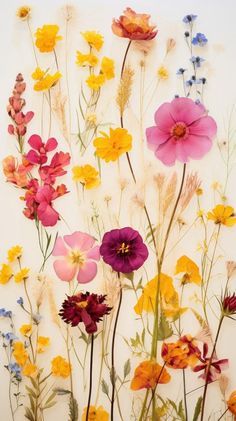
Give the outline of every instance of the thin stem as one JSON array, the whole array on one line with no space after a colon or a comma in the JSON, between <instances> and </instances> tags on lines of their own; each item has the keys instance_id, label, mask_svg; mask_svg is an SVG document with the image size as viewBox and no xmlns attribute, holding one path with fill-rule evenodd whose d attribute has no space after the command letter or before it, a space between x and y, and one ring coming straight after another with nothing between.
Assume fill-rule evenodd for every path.
<instances>
[{"instance_id":1,"label":"thin stem","mask_svg":"<svg viewBox=\"0 0 236 421\"><path fill-rule=\"evenodd\" d=\"M33 311L32 304L29 296L26 284L26 279L23 280L25 293L27 298L30 309L30 314L32 319Z\"/></svg>"},{"instance_id":2,"label":"thin stem","mask_svg":"<svg viewBox=\"0 0 236 421\"><path fill-rule=\"evenodd\" d=\"M127 57L129 49L130 49L131 43L132 41L130 40L127 46L124 56L122 65L121 69L121 73L120 77L122 77L124 70Z\"/></svg>"},{"instance_id":3,"label":"thin stem","mask_svg":"<svg viewBox=\"0 0 236 421\"><path fill-rule=\"evenodd\" d=\"M182 369L183 379L184 398L185 414L185 421L188 421L188 414L187 399L186 388L186 384L185 369Z\"/></svg>"},{"instance_id":4,"label":"thin stem","mask_svg":"<svg viewBox=\"0 0 236 421\"><path fill-rule=\"evenodd\" d=\"M144 399L142 408L140 416L138 421L142 421L145 413L146 407L146 405L150 389L147 389L146 392L145 397Z\"/></svg>"},{"instance_id":5,"label":"thin stem","mask_svg":"<svg viewBox=\"0 0 236 421\"><path fill-rule=\"evenodd\" d=\"M218 419L217 421L220 421L224 416L227 412L228 410L228 408L227 408Z\"/></svg>"},{"instance_id":6,"label":"thin stem","mask_svg":"<svg viewBox=\"0 0 236 421\"><path fill-rule=\"evenodd\" d=\"M90 369L89 390L88 401L86 415L86 421L90 420L89 419L89 411L91 399L92 389L92 384L93 366L93 356L94 340L94 336L92 333L91 338L91 346L90 363Z\"/></svg>"},{"instance_id":7,"label":"thin stem","mask_svg":"<svg viewBox=\"0 0 236 421\"><path fill-rule=\"evenodd\" d=\"M38 59L37 58L36 51L33 38L32 31L30 26L29 19L27 19L27 24L29 31L32 44L34 55L37 67L39 67Z\"/></svg>"}]
</instances>

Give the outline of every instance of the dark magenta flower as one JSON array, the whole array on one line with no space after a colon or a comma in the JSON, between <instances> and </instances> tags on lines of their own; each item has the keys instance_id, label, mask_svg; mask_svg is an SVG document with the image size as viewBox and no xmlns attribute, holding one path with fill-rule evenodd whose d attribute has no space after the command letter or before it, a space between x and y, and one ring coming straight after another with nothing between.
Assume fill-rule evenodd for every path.
<instances>
[{"instance_id":1,"label":"dark magenta flower","mask_svg":"<svg viewBox=\"0 0 236 421\"><path fill-rule=\"evenodd\" d=\"M143 242L142 238L138 232L129 226L124 228L112 230L104 234L101 247L100 245L100 253L104 261L111 266L113 270L118 272L125 273L129 273L140 268L148 257L148 250L146 246Z\"/></svg>"},{"instance_id":2,"label":"dark magenta flower","mask_svg":"<svg viewBox=\"0 0 236 421\"><path fill-rule=\"evenodd\" d=\"M205 380L209 383L214 381L218 379L220 374L221 374L221 371L228 368L228 359L215 360L217 359L213 358L211 361L211 356L207 357L208 351L208 345L204 342L203 349L203 355L198 357L201 363L201 364L195 366L193 369L194 372L204 371L199 377ZM210 367L209 369L209 365L210 363Z\"/></svg>"},{"instance_id":3,"label":"dark magenta flower","mask_svg":"<svg viewBox=\"0 0 236 421\"><path fill-rule=\"evenodd\" d=\"M231 315L236 314L236 297L234 292L232 295L228 295L223 298L222 303L222 308L225 315L226 316L227 316Z\"/></svg>"}]
</instances>

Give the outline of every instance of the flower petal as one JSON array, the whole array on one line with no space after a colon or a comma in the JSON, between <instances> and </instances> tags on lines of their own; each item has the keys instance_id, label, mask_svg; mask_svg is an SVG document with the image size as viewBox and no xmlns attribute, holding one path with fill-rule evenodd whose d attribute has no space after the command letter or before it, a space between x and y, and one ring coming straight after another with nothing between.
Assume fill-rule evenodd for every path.
<instances>
[{"instance_id":1,"label":"flower petal","mask_svg":"<svg viewBox=\"0 0 236 421\"><path fill-rule=\"evenodd\" d=\"M146 131L147 143L150 150L156 151L157 147L161 144L165 143L170 137L170 133L165 132L156 126L152 127L150 127L146 129Z\"/></svg>"},{"instance_id":2,"label":"flower petal","mask_svg":"<svg viewBox=\"0 0 236 421\"><path fill-rule=\"evenodd\" d=\"M45 147L46 151L50 152L51 151L52 151L57 147L58 143L56 139L54 138L49 138L46 143Z\"/></svg>"},{"instance_id":3,"label":"flower petal","mask_svg":"<svg viewBox=\"0 0 236 421\"><path fill-rule=\"evenodd\" d=\"M174 165L177 157L176 156L176 143L172 137L171 139L159 146L155 153L156 157L162 161L164 165L170 166Z\"/></svg>"},{"instance_id":4,"label":"flower petal","mask_svg":"<svg viewBox=\"0 0 236 421\"><path fill-rule=\"evenodd\" d=\"M41 149L40 148L43 144L41 137L38 135L35 134L31 136L28 141L29 145L33 148L37 150Z\"/></svg>"},{"instance_id":5,"label":"flower petal","mask_svg":"<svg viewBox=\"0 0 236 421\"><path fill-rule=\"evenodd\" d=\"M175 98L171 103L171 107L169 112L170 112L175 122L183 122L189 125L200 118L200 117L204 116L205 112L205 110L203 106L198 104L195 104L192 99L188 98Z\"/></svg>"},{"instance_id":6,"label":"flower petal","mask_svg":"<svg viewBox=\"0 0 236 421\"><path fill-rule=\"evenodd\" d=\"M66 256L68 254L68 250L65 245L63 240L62 237L58 237L55 244L52 254L54 256Z\"/></svg>"},{"instance_id":7,"label":"flower petal","mask_svg":"<svg viewBox=\"0 0 236 421\"><path fill-rule=\"evenodd\" d=\"M89 259L98 260L100 259L100 250L99 252L100 247L99 246L95 246L86 253L86 257Z\"/></svg>"},{"instance_id":8,"label":"flower petal","mask_svg":"<svg viewBox=\"0 0 236 421\"><path fill-rule=\"evenodd\" d=\"M93 280L97 273L97 264L94 262L90 261L85 263L83 263L85 264L81 267L77 276L77 279L79 283L87 283Z\"/></svg>"},{"instance_id":9,"label":"flower petal","mask_svg":"<svg viewBox=\"0 0 236 421\"><path fill-rule=\"evenodd\" d=\"M64 236L64 240L73 250L73 248L77 248L82 251L85 251L90 249L93 245L95 241L95 239L91 236L89 234L78 231L77 231L73 233L74 234Z\"/></svg>"},{"instance_id":10,"label":"flower petal","mask_svg":"<svg viewBox=\"0 0 236 421\"><path fill-rule=\"evenodd\" d=\"M63 281L69 282L70 281L75 277L76 273L77 266L75 265L67 264L69 263L65 260L57 260L53 263L54 269L58 277Z\"/></svg>"},{"instance_id":11,"label":"flower petal","mask_svg":"<svg viewBox=\"0 0 236 421\"><path fill-rule=\"evenodd\" d=\"M215 121L212 117L206 116L195 121L189 126L190 134L192 134L211 138L215 136L217 131L217 126Z\"/></svg>"}]
</instances>

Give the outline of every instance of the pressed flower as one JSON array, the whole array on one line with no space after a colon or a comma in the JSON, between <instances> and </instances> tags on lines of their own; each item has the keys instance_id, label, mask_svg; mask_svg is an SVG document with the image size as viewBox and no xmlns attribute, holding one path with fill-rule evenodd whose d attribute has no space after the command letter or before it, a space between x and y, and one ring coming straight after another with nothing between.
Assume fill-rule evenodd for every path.
<instances>
[{"instance_id":1,"label":"pressed flower","mask_svg":"<svg viewBox=\"0 0 236 421\"><path fill-rule=\"evenodd\" d=\"M23 268L18 272L14 275L14 279L16 283L19 283L27 279L29 275L29 270L31 269L24 267L26 268Z\"/></svg>"},{"instance_id":2,"label":"pressed flower","mask_svg":"<svg viewBox=\"0 0 236 421\"><path fill-rule=\"evenodd\" d=\"M54 269L58 277L63 281L69 282L76 277L79 283L86 283L92 281L97 273L97 265L96 261L100 259L99 246L94 246L95 240L93 237L85 233L77 231L70 235L66 235L63 237L58 237L55 244L52 255L60 258L54 262Z\"/></svg>"},{"instance_id":3,"label":"pressed flower","mask_svg":"<svg viewBox=\"0 0 236 421\"><path fill-rule=\"evenodd\" d=\"M7 181L12 183L19 187L26 187L28 183L28 179L27 174L33 166L27 161L26 157L22 157L22 163L18 165L16 157L11 156L7 156L3 161L3 171Z\"/></svg>"},{"instance_id":4,"label":"pressed flower","mask_svg":"<svg viewBox=\"0 0 236 421\"><path fill-rule=\"evenodd\" d=\"M107 57L103 57L102 61L101 62L101 71L103 75L104 75L107 80L109 80L115 77L114 66L114 60L111 59Z\"/></svg>"},{"instance_id":5,"label":"pressed flower","mask_svg":"<svg viewBox=\"0 0 236 421\"><path fill-rule=\"evenodd\" d=\"M228 316L236 314L236 297L235 293L231 294L230 296L229 292L222 300L222 309L225 316Z\"/></svg>"},{"instance_id":6,"label":"pressed flower","mask_svg":"<svg viewBox=\"0 0 236 421\"><path fill-rule=\"evenodd\" d=\"M32 325L30 324L23 324L20 328L19 330L22 335L25 336L30 336L32 332Z\"/></svg>"},{"instance_id":7,"label":"pressed flower","mask_svg":"<svg viewBox=\"0 0 236 421\"><path fill-rule=\"evenodd\" d=\"M155 126L147 128L146 132L148 147L154 152L156 157L162 161L165 165L170 166L174 165L176 160L186 163L189 161L189 158L196 159L202 158L210 149L212 145L212 140L216 134L217 127L213 118L208 116L205 109L202 105L196 104L191 98L183 98L177 97L172 102L162 104L155 113Z\"/></svg>"},{"instance_id":8,"label":"pressed flower","mask_svg":"<svg viewBox=\"0 0 236 421\"><path fill-rule=\"evenodd\" d=\"M98 137L94 139L93 143L96 149L96 155L103 159L107 162L112 161L116 161L122 154L127 152L131 149L132 145L132 137L125 128L118 128L114 129L110 128L109 135L104 132L100 132L103 137Z\"/></svg>"},{"instance_id":9,"label":"pressed flower","mask_svg":"<svg viewBox=\"0 0 236 421\"><path fill-rule=\"evenodd\" d=\"M87 334L94 334L97 330L97 323L102 320L103 316L110 313L111 309L105 302L106 296L104 295L99 295L87 292L85 293L79 293L75 295L69 297L63 302L62 307L59 314L64 321L72 326L77 326L80 322L84 323Z\"/></svg>"},{"instance_id":10,"label":"pressed flower","mask_svg":"<svg viewBox=\"0 0 236 421\"><path fill-rule=\"evenodd\" d=\"M55 86L59 80L62 76L60 72L58 70L56 73L51 75L52 74L47 73L39 80L34 84L34 90L37 91L41 91L48 90Z\"/></svg>"},{"instance_id":11,"label":"pressed flower","mask_svg":"<svg viewBox=\"0 0 236 421\"><path fill-rule=\"evenodd\" d=\"M169 374L166 369L162 367L154 361L149 360L141 362L135 370L134 376L131 382L131 390L150 389L155 389L158 384L164 384L169 383L171 378Z\"/></svg>"},{"instance_id":12,"label":"pressed flower","mask_svg":"<svg viewBox=\"0 0 236 421\"><path fill-rule=\"evenodd\" d=\"M22 254L23 250L21 246L17 245L9 249L7 255L8 261L12 263L13 262L18 258L20 258Z\"/></svg>"},{"instance_id":13,"label":"pressed flower","mask_svg":"<svg viewBox=\"0 0 236 421\"><path fill-rule=\"evenodd\" d=\"M41 53L42 52L52 52L56 45L57 41L62 39L62 37L58 35L59 27L56 25L43 25L42 28L38 28L35 34L36 39L35 44Z\"/></svg>"},{"instance_id":14,"label":"pressed flower","mask_svg":"<svg viewBox=\"0 0 236 421\"><path fill-rule=\"evenodd\" d=\"M87 32L83 32L82 35L83 37L89 45L89 46L94 48L98 51L100 50L103 45L104 39L103 41L103 36L97 32L93 31L85 31Z\"/></svg>"},{"instance_id":15,"label":"pressed flower","mask_svg":"<svg viewBox=\"0 0 236 421\"><path fill-rule=\"evenodd\" d=\"M14 357L16 361L21 367L25 365L25 364L28 359L28 354L22 341L14 341L12 345L13 349L13 353L12 354Z\"/></svg>"},{"instance_id":16,"label":"pressed flower","mask_svg":"<svg viewBox=\"0 0 236 421\"><path fill-rule=\"evenodd\" d=\"M144 263L148 257L148 251L147 246L143 243L143 239L137 231L130 227L124 227L126 228L116 229L112 230L104 234L100 248L100 252L102 257L105 262L111 266L113 270L123 273L129 273L140 268Z\"/></svg>"},{"instance_id":17,"label":"pressed flower","mask_svg":"<svg viewBox=\"0 0 236 421\"><path fill-rule=\"evenodd\" d=\"M201 33L197 33L193 38L192 40L192 44L195 45L203 46L207 44L208 40L205 35Z\"/></svg>"},{"instance_id":18,"label":"pressed flower","mask_svg":"<svg viewBox=\"0 0 236 421\"><path fill-rule=\"evenodd\" d=\"M210 382L214 381L218 379L220 374L221 374L221 371L228 368L228 359L225 359L217 360L214 358L211 360L211 357L207 357L208 351L208 347L207 343L204 343L203 348L203 353L198 358L201 363L201 364L196 365L193 369L194 372L205 371L199 377L210 383ZM211 361L210 368L209 370L209 367L210 359Z\"/></svg>"},{"instance_id":19,"label":"pressed flower","mask_svg":"<svg viewBox=\"0 0 236 421\"><path fill-rule=\"evenodd\" d=\"M154 38L158 32L155 25L150 25L149 20L151 15L145 14L141 14L137 13L128 7L123 13L125 14L121 16L120 15L119 19L113 19L112 28L114 34L120 37L127 38L131 40L150 40Z\"/></svg>"},{"instance_id":20,"label":"pressed flower","mask_svg":"<svg viewBox=\"0 0 236 421\"><path fill-rule=\"evenodd\" d=\"M175 343L167 343L163 342L161 353L162 357L165 362L167 366L176 369L183 369L189 366L193 367L196 364L201 353L196 343L190 335L186 335L182 337Z\"/></svg>"},{"instance_id":21,"label":"pressed flower","mask_svg":"<svg viewBox=\"0 0 236 421\"><path fill-rule=\"evenodd\" d=\"M32 7L24 5L26 6L20 6L22 7L18 8L16 13L17 17L18 17L22 20L25 20L29 18L31 12L31 8Z\"/></svg>"},{"instance_id":22,"label":"pressed flower","mask_svg":"<svg viewBox=\"0 0 236 421\"><path fill-rule=\"evenodd\" d=\"M100 183L100 179L98 171L92 166L88 164L87 164L83 166L76 166L72 168L73 176L73 180L82 184L85 189L91 189L97 187Z\"/></svg>"},{"instance_id":23,"label":"pressed flower","mask_svg":"<svg viewBox=\"0 0 236 421\"><path fill-rule=\"evenodd\" d=\"M0 271L0 284L4 284L8 283L11 278L13 274L11 266L7 264L3 263L1 268Z\"/></svg>"},{"instance_id":24,"label":"pressed flower","mask_svg":"<svg viewBox=\"0 0 236 421\"><path fill-rule=\"evenodd\" d=\"M96 66L98 62L98 58L93 54L92 53L88 54L84 54L79 51L77 51L76 54L76 64L80 66L87 66L94 67Z\"/></svg>"},{"instance_id":25,"label":"pressed flower","mask_svg":"<svg viewBox=\"0 0 236 421\"><path fill-rule=\"evenodd\" d=\"M46 350L44 349L47 348L50 344L50 339L49 337L39 336L37 340L37 351L38 353L42 353Z\"/></svg>"},{"instance_id":26,"label":"pressed flower","mask_svg":"<svg viewBox=\"0 0 236 421\"><path fill-rule=\"evenodd\" d=\"M188 257L184 255L184 256L180 257L177 262L176 264L175 273L176 274L182 273L183 275L181 279L181 284L184 285L188 283L194 283L200 286L201 282L201 275L200 277L199 269L195 262Z\"/></svg>"},{"instance_id":27,"label":"pressed flower","mask_svg":"<svg viewBox=\"0 0 236 421\"><path fill-rule=\"evenodd\" d=\"M221 224L230 227L236 224L236 218L234 212L234 208L230 206L226 206L221 204L219 204L210 212L208 212L207 217L209 220L213 220L216 224Z\"/></svg>"},{"instance_id":28,"label":"pressed flower","mask_svg":"<svg viewBox=\"0 0 236 421\"><path fill-rule=\"evenodd\" d=\"M102 406L96 407L92 405L89 407L88 420L89 421L109 421L109 415L108 413ZM85 407L83 411L82 417L82 421L86 421L87 407Z\"/></svg>"},{"instance_id":29,"label":"pressed flower","mask_svg":"<svg viewBox=\"0 0 236 421\"><path fill-rule=\"evenodd\" d=\"M35 377L37 375L38 371L38 369L36 365L32 363L29 363L25 365L22 371L22 374L27 377Z\"/></svg>"},{"instance_id":30,"label":"pressed flower","mask_svg":"<svg viewBox=\"0 0 236 421\"><path fill-rule=\"evenodd\" d=\"M105 82L105 76L102 74L97 75L93 74L91 74L86 80L86 84L87 84L89 88L95 91L99 90L101 87Z\"/></svg>"},{"instance_id":31,"label":"pressed flower","mask_svg":"<svg viewBox=\"0 0 236 421\"><path fill-rule=\"evenodd\" d=\"M57 140L54 138L49 138L46 143L44 143L39 135L35 134L29 137L28 143L31 147L32 148L27 154L27 160L32 164L37 164L42 165L46 163L48 159L47 154L52 151L55 150L58 144Z\"/></svg>"},{"instance_id":32,"label":"pressed flower","mask_svg":"<svg viewBox=\"0 0 236 421\"><path fill-rule=\"evenodd\" d=\"M227 401L227 405L230 412L234 415L235 415L235 419L236 417L236 391L233 391L229 397L229 399Z\"/></svg>"},{"instance_id":33,"label":"pressed flower","mask_svg":"<svg viewBox=\"0 0 236 421\"><path fill-rule=\"evenodd\" d=\"M69 362L64 358L60 356L56 356L58 357L53 358L51 362L51 371L53 376L57 377L61 377L66 378L70 375L71 371L71 366Z\"/></svg>"},{"instance_id":34,"label":"pressed flower","mask_svg":"<svg viewBox=\"0 0 236 421\"><path fill-rule=\"evenodd\" d=\"M157 75L159 79L164 80L168 79L169 77L169 73L168 69L164 66L160 66L157 71Z\"/></svg>"}]
</instances>

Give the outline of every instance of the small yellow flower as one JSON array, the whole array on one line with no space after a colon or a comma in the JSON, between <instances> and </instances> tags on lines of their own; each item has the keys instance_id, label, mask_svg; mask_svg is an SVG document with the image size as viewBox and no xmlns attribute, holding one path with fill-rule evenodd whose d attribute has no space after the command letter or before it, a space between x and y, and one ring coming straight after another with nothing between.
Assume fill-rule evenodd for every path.
<instances>
[{"instance_id":1,"label":"small yellow flower","mask_svg":"<svg viewBox=\"0 0 236 421\"><path fill-rule=\"evenodd\" d=\"M100 184L100 180L98 171L92 166L88 164L87 164L83 166L76 166L72 168L73 176L73 180L77 182L80 182L85 188L86 189L91 189L98 186Z\"/></svg>"},{"instance_id":2,"label":"small yellow flower","mask_svg":"<svg viewBox=\"0 0 236 421\"><path fill-rule=\"evenodd\" d=\"M103 36L97 32L93 31L87 31L83 33L82 34L83 38L86 40L90 47L94 47L97 51L99 51L103 45Z\"/></svg>"},{"instance_id":3,"label":"small yellow flower","mask_svg":"<svg viewBox=\"0 0 236 421\"><path fill-rule=\"evenodd\" d=\"M199 188L197 188L195 193L196 193L197 196L201 196L203 193L203 189Z\"/></svg>"},{"instance_id":4,"label":"small yellow flower","mask_svg":"<svg viewBox=\"0 0 236 421\"><path fill-rule=\"evenodd\" d=\"M32 331L32 325L30 324L23 324L20 328L19 330L22 335L27 337L31 335Z\"/></svg>"},{"instance_id":5,"label":"small yellow flower","mask_svg":"<svg viewBox=\"0 0 236 421\"><path fill-rule=\"evenodd\" d=\"M213 220L216 224L221 224L230 227L236 224L236 218L234 212L234 208L230 206L226 206L221 204L219 204L210 212L208 212L207 217L209 220Z\"/></svg>"},{"instance_id":6,"label":"small yellow flower","mask_svg":"<svg viewBox=\"0 0 236 421\"><path fill-rule=\"evenodd\" d=\"M86 122L88 122L91 126L96 127L98 125L97 118L96 114L94 113L88 113L85 117Z\"/></svg>"},{"instance_id":7,"label":"small yellow flower","mask_svg":"<svg viewBox=\"0 0 236 421\"><path fill-rule=\"evenodd\" d=\"M25 364L28 359L28 354L22 341L14 341L12 347L13 345L13 351L12 355L13 355L16 361L20 366L24 366Z\"/></svg>"},{"instance_id":8,"label":"small yellow flower","mask_svg":"<svg viewBox=\"0 0 236 421\"><path fill-rule=\"evenodd\" d=\"M201 283L201 277L199 271L199 269L195 262L188 257L184 255L178 259L176 266L175 274L179 274L179 273L183 274L182 278L181 279L181 284L184 285L188 283L194 283L198 285L202 284Z\"/></svg>"},{"instance_id":9,"label":"small yellow flower","mask_svg":"<svg viewBox=\"0 0 236 421\"><path fill-rule=\"evenodd\" d=\"M125 128L118 128L114 129L110 128L110 132L109 135L101 131L102 137L97 137L93 143L96 149L96 155L103 159L107 162L112 161L116 161L123 153L127 152L131 149L132 145L132 137Z\"/></svg>"},{"instance_id":10,"label":"small yellow flower","mask_svg":"<svg viewBox=\"0 0 236 421\"><path fill-rule=\"evenodd\" d=\"M71 371L71 367L70 363L66 361L66 359L60 356L58 356L54 358L53 359L51 362L51 371L53 375L57 377L61 377L65 378L69 376Z\"/></svg>"},{"instance_id":11,"label":"small yellow flower","mask_svg":"<svg viewBox=\"0 0 236 421\"><path fill-rule=\"evenodd\" d=\"M204 215L204 210L200 209L199 210L197 213L197 216L202 218Z\"/></svg>"},{"instance_id":12,"label":"small yellow flower","mask_svg":"<svg viewBox=\"0 0 236 421\"><path fill-rule=\"evenodd\" d=\"M105 82L105 76L102 74L97 75L91 74L86 80L86 82L89 88L95 91L99 90L101 87Z\"/></svg>"},{"instance_id":13,"label":"small yellow flower","mask_svg":"<svg viewBox=\"0 0 236 421\"><path fill-rule=\"evenodd\" d=\"M29 275L29 270L31 269L24 267L26 268L22 268L19 272L14 275L14 279L16 283L18 283L22 282L22 281L27 279Z\"/></svg>"},{"instance_id":14,"label":"small yellow flower","mask_svg":"<svg viewBox=\"0 0 236 421\"><path fill-rule=\"evenodd\" d=\"M43 78L46 73L46 72L41 69L42 68L37 67L34 72L33 72L31 76L32 76L33 80L41 80Z\"/></svg>"},{"instance_id":15,"label":"small yellow flower","mask_svg":"<svg viewBox=\"0 0 236 421\"><path fill-rule=\"evenodd\" d=\"M50 345L50 339L49 337L39 336L37 342L37 351L38 353L42 353L46 350L44 349Z\"/></svg>"},{"instance_id":16,"label":"small yellow flower","mask_svg":"<svg viewBox=\"0 0 236 421\"><path fill-rule=\"evenodd\" d=\"M15 246L14 246L8 250L8 252L7 257L9 262L14 262L16 259L21 257L22 255L23 250L21 246L17 245Z\"/></svg>"},{"instance_id":17,"label":"small yellow flower","mask_svg":"<svg viewBox=\"0 0 236 421\"><path fill-rule=\"evenodd\" d=\"M36 40L35 44L41 53L42 52L52 52L56 45L57 41L62 39L62 37L57 35L59 29L58 25L43 25L43 27L42 28L38 28L35 34Z\"/></svg>"},{"instance_id":18,"label":"small yellow flower","mask_svg":"<svg viewBox=\"0 0 236 421\"><path fill-rule=\"evenodd\" d=\"M89 408L88 421L108 421L109 419L109 415L107 411L101 406L97 407L91 405ZM82 421L85 421L86 419L87 407L85 407L82 416Z\"/></svg>"},{"instance_id":19,"label":"small yellow flower","mask_svg":"<svg viewBox=\"0 0 236 421\"><path fill-rule=\"evenodd\" d=\"M10 266L10 265L3 263L0 272L0 284L4 284L8 283L11 278L13 274L12 270Z\"/></svg>"},{"instance_id":20,"label":"small yellow flower","mask_svg":"<svg viewBox=\"0 0 236 421\"><path fill-rule=\"evenodd\" d=\"M114 68L114 61L111 59L107 57L103 57L101 64L101 71L103 75L104 75L107 80L109 80L115 77Z\"/></svg>"},{"instance_id":21,"label":"small yellow flower","mask_svg":"<svg viewBox=\"0 0 236 421\"><path fill-rule=\"evenodd\" d=\"M98 62L98 58L93 54L92 53L88 54L84 54L78 51L76 52L77 56L76 64L80 66L87 66L87 65L91 67L95 67L96 66Z\"/></svg>"},{"instance_id":22,"label":"small yellow flower","mask_svg":"<svg viewBox=\"0 0 236 421\"><path fill-rule=\"evenodd\" d=\"M32 78L37 81L34 85L34 90L37 91L41 91L48 90L55 86L59 80L62 76L60 72L58 71L54 74L52 75L43 71L39 68L36 68L35 72L32 74Z\"/></svg>"},{"instance_id":23,"label":"small yellow flower","mask_svg":"<svg viewBox=\"0 0 236 421\"><path fill-rule=\"evenodd\" d=\"M25 365L22 371L22 374L27 377L35 377L37 375L38 371L37 366L35 364L29 363Z\"/></svg>"},{"instance_id":24,"label":"small yellow flower","mask_svg":"<svg viewBox=\"0 0 236 421\"><path fill-rule=\"evenodd\" d=\"M32 7L24 5L26 6L23 6L17 9L16 15L22 20L25 20L29 18L31 12L31 8Z\"/></svg>"},{"instance_id":25,"label":"small yellow flower","mask_svg":"<svg viewBox=\"0 0 236 421\"><path fill-rule=\"evenodd\" d=\"M163 65L159 67L157 71L157 75L159 79L163 80L167 80L169 77L169 73L168 69L164 66Z\"/></svg>"}]
</instances>

